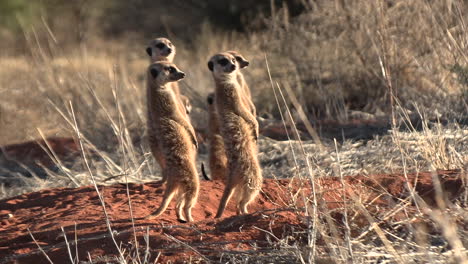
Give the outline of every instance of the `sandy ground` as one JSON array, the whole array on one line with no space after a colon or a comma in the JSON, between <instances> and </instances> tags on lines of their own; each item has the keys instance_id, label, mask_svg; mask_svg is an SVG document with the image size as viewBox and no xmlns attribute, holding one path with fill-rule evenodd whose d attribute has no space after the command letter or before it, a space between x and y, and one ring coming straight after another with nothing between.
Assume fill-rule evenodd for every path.
<instances>
[{"instance_id":1,"label":"sandy ground","mask_svg":"<svg viewBox=\"0 0 468 264\"><path fill-rule=\"evenodd\" d=\"M258 199L250 207L251 215L235 216L234 204L230 203L223 218L213 219L224 185L216 181L202 181L198 204L193 208L194 223L179 223L175 218L174 201L160 218L153 220L142 219L155 210L160 203L164 186L155 183L139 184L129 184L129 196L125 185L98 186L105 200L105 207L116 243L127 253L136 254L137 248L142 259L149 242L148 257L152 260L182 262L190 259L206 261L223 259L223 254L253 252L259 255L266 254L276 248L271 241L298 232L307 230L307 218L303 206L303 194L310 198L311 186L308 180L278 180L266 179ZM89 255L95 264L115 260L118 256L116 247L109 234L102 205L93 185L79 188L56 188L25 194L0 201L0 263L48 263L38 246L44 250L54 263L65 263L70 260L64 235L66 234L72 255L90 262ZM439 171L436 176L429 173L402 175L382 175L345 177L343 186L339 178L324 178L316 180L315 185L318 203L322 212L329 212L338 229L342 229L343 205L347 204L350 213L358 202L374 217L394 209L399 200L407 198L410 194L407 183L414 187L416 192L431 206L435 204L434 178L439 179L447 200L454 199L462 193L462 180L458 171ZM368 225L362 212L353 216L353 233ZM392 214L393 219L403 219L416 212L414 206L409 206L404 214ZM129 210L129 197L132 205L132 215ZM31 233L37 242L32 242Z\"/></svg>"}]
</instances>

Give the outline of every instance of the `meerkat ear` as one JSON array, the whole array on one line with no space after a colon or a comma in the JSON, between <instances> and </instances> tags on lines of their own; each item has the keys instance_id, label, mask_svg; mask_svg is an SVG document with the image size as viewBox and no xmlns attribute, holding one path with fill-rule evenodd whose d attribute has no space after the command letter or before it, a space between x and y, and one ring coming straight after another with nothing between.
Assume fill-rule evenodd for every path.
<instances>
[{"instance_id":1,"label":"meerkat ear","mask_svg":"<svg viewBox=\"0 0 468 264\"><path fill-rule=\"evenodd\" d=\"M154 69L150 69L150 72L153 78L157 78L159 72L155 69L153 68Z\"/></svg>"},{"instance_id":2,"label":"meerkat ear","mask_svg":"<svg viewBox=\"0 0 468 264\"><path fill-rule=\"evenodd\" d=\"M246 67L249 66L249 61L248 61L244 58L241 56L235 56L236 61L238 62L241 69Z\"/></svg>"},{"instance_id":3,"label":"meerkat ear","mask_svg":"<svg viewBox=\"0 0 468 264\"><path fill-rule=\"evenodd\" d=\"M152 56L152 49L149 47L146 48L146 53L150 56Z\"/></svg>"},{"instance_id":4,"label":"meerkat ear","mask_svg":"<svg viewBox=\"0 0 468 264\"><path fill-rule=\"evenodd\" d=\"M214 66L212 61L209 61L208 63L208 67L210 71L213 71L213 68Z\"/></svg>"}]
</instances>

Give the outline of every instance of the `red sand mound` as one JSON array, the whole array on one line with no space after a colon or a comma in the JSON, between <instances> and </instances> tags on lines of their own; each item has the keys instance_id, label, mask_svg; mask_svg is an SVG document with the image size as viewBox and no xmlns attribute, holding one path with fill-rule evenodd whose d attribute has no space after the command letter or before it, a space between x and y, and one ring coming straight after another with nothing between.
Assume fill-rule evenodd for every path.
<instances>
[{"instance_id":1,"label":"red sand mound","mask_svg":"<svg viewBox=\"0 0 468 264\"><path fill-rule=\"evenodd\" d=\"M23 143L4 146L1 148L7 159L18 161L24 164L39 163L47 167L52 167L55 163L46 152L43 147L48 151L52 150L58 158L62 160L65 158L78 155L78 146L73 138L52 137L47 139L47 143L48 144L43 140L31 141ZM50 149L48 148L47 144L49 145Z\"/></svg>"},{"instance_id":2,"label":"red sand mound","mask_svg":"<svg viewBox=\"0 0 468 264\"><path fill-rule=\"evenodd\" d=\"M160 203L164 187L158 184L129 184L135 230L132 228L126 185L102 186L98 187L104 196L106 209L116 242L126 252L126 256L136 254L137 247L142 257L148 241L152 260L157 257L160 262L172 261L179 262L184 260L219 256L224 252L233 252L245 250L255 250L261 253L263 248L271 245L267 238L283 237L292 227L296 230L305 228L305 217L302 211L294 211L288 206L293 203L292 197L300 187L299 180L275 180L267 179L264 183L261 195L249 208L252 214L237 217L231 200L223 219L213 219L223 190L223 185L219 182L202 182L198 203L193 210L194 223L181 224L176 221L173 201L168 209L159 219L145 221L144 217L155 210ZM88 260L88 253L93 259L93 263L113 263L118 253L107 229L103 209L93 186L72 189L64 188L45 190L0 201L0 263L49 263L33 241L28 231L32 233L37 242L54 263L70 263L64 234L60 228L64 227L73 257L77 251L79 260ZM371 211L375 208L389 208L390 201L408 196L406 180L402 175L378 175L369 177L359 176L345 178L345 196L357 198ZM335 210L343 205L343 195L341 181L335 178L324 178L316 181L315 187L320 204ZM434 197L433 178L429 172L408 176L409 181L422 198L431 204ZM449 199L455 197L461 192L462 182L459 171L438 171L438 178ZM311 188L310 184L303 184L301 188L310 193ZM139 246L135 246L133 229L135 232ZM303 196L298 195L296 200L301 201ZM146 241L144 237L148 231L149 237Z\"/></svg>"}]
</instances>

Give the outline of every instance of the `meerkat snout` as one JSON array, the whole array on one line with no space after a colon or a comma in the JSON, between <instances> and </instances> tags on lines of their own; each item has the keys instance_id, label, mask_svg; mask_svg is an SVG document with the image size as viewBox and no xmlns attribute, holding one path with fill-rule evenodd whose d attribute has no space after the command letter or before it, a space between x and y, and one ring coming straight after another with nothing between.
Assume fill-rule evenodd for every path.
<instances>
[{"instance_id":1,"label":"meerkat snout","mask_svg":"<svg viewBox=\"0 0 468 264\"><path fill-rule=\"evenodd\" d=\"M185 78L185 73L183 72L177 72L172 75L174 76L173 79L175 81L177 81L182 79Z\"/></svg>"},{"instance_id":2,"label":"meerkat snout","mask_svg":"<svg viewBox=\"0 0 468 264\"><path fill-rule=\"evenodd\" d=\"M243 60L240 58L240 60L237 56L236 59L238 61L241 68L245 68L245 67L249 66L250 62L249 64L249 61Z\"/></svg>"},{"instance_id":3,"label":"meerkat snout","mask_svg":"<svg viewBox=\"0 0 468 264\"><path fill-rule=\"evenodd\" d=\"M242 69L246 67L250 64L248 60L246 60L238 51L230 50L232 51L227 51L227 53L231 54L235 59L238 64L240 69Z\"/></svg>"}]
</instances>

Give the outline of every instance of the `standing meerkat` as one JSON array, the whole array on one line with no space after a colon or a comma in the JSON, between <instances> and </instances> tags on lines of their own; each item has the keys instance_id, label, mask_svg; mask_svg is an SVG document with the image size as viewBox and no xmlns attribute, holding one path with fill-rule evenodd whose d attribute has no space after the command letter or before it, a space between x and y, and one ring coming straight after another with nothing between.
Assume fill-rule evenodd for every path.
<instances>
[{"instance_id":1,"label":"standing meerkat","mask_svg":"<svg viewBox=\"0 0 468 264\"><path fill-rule=\"evenodd\" d=\"M152 219L157 217L165 211L173 197L177 194L176 212L178 220L182 222L187 221L193 221L191 214L191 209L196 202L199 190L199 180L195 165L196 150L198 146L194 130L187 117L180 109L174 92L169 84L184 78L185 74L179 70L173 63L161 61L150 65L147 71L147 87L149 94L148 102L150 118L152 121L149 125L149 135L159 135L161 153L164 157L166 163L163 170L163 177L167 182L162 202L159 208L153 213L146 217Z\"/></svg>"},{"instance_id":2,"label":"standing meerkat","mask_svg":"<svg viewBox=\"0 0 468 264\"><path fill-rule=\"evenodd\" d=\"M225 52L214 55L208 62L208 68L212 72L215 83L215 100L221 134L222 134L228 160L228 173L226 181L226 186L215 218L221 217L227 204L235 192L237 201L237 214L244 214L248 213L247 206L258 194L261 188L262 182L262 178L261 169L258 160L258 152L256 142L258 135L258 124L255 118L249 110L242 98L244 95L238 80L239 69L235 57L229 53Z\"/></svg>"},{"instance_id":3,"label":"standing meerkat","mask_svg":"<svg viewBox=\"0 0 468 264\"><path fill-rule=\"evenodd\" d=\"M156 38L151 40L148 44L146 51L150 59L150 63L153 63L159 61L173 62L176 52L176 47L166 38ZM162 171L164 171L166 162L163 154L160 148L159 136L153 133L153 135L150 135L150 147L154 157L160 166ZM180 90L177 82L172 82L168 84L174 92L179 103L177 104L181 111L185 112L188 115L191 109L191 105L189 100L187 97L180 94ZM148 114L148 121L148 125L153 122L150 118L154 115ZM163 173L163 177L160 183L164 183L166 180ZM149 86L147 92L147 98L149 98ZM148 113L150 112L150 107L148 103L147 107L148 109Z\"/></svg>"},{"instance_id":4,"label":"standing meerkat","mask_svg":"<svg viewBox=\"0 0 468 264\"><path fill-rule=\"evenodd\" d=\"M213 180L225 180L227 173L227 158L225 152L224 144L219 129L218 116L214 102L215 98L214 93L210 93L207 98L208 106L208 112L209 120L208 124L209 144L209 163L211 175ZM251 97L251 92L246 82L242 73L238 72L237 77L242 93L242 100L254 116L256 116L256 109ZM236 59L236 65L239 70L248 67L249 63L238 51L226 51ZM202 172L205 179L209 179L205 171L203 163L202 165Z\"/></svg>"},{"instance_id":5,"label":"standing meerkat","mask_svg":"<svg viewBox=\"0 0 468 264\"><path fill-rule=\"evenodd\" d=\"M209 153L209 164L211 176L211 180L220 180L225 181L227 174L227 158L222 135L221 134L219 124L219 116L216 110L215 95L214 93L210 93L207 97L208 109L208 131ZM205 178L208 178L204 170L204 166L202 166L202 172Z\"/></svg>"}]
</instances>

